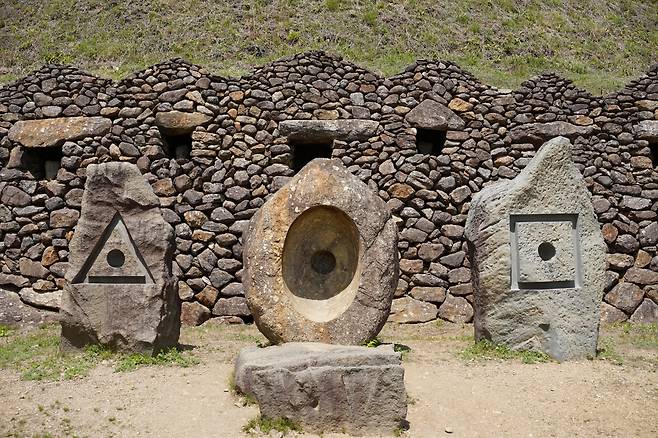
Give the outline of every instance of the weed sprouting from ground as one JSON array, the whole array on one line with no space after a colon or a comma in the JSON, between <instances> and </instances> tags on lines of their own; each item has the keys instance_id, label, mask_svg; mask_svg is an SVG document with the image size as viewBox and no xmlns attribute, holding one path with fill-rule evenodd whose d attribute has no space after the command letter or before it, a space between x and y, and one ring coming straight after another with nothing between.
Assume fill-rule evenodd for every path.
<instances>
[{"instance_id":1,"label":"weed sprouting from ground","mask_svg":"<svg viewBox=\"0 0 658 438\"><path fill-rule=\"evenodd\" d=\"M597 351L597 359L609 361L616 365L623 365L624 362L622 357L616 350L615 345L613 339L609 338L599 339L599 345Z\"/></svg>"},{"instance_id":2,"label":"weed sprouting from ground","mask_svg":"<svg viewBox=\"0 0 658 438\"><path fill-rule=\"evenodd\" d=\"M199 360L193 356L183 354L177 348L173 348L159 352L153 356L136 353L120 356L115 367L115 371L120 372L131 371L143 366L147 366L151 365L162 366L172 365L180 367L189 367L198 364Z\"/></svg>"},{"instance_id":3,"label":"weed sprouting from ground","mask_svg":"<svg viewBox=\"0 0 658 438\"><path fill-rule=\"evenodd\" d=\"M243 427L243 431L250 434L260 430L263 434L268 434L274 430L286 434L293 431L298 432L302 432L302 428L295 422L285 417L281 417L272 419L260 416L252 419Z\"/></svg>"},{"instance_id":4,"label":"weed sprouting from ground","mask_svg":"<svg viewBox=\"0 0 658 438\"><path fill-rule=\"evenodd\" d=\"M67 380L88 375L91 369L103 361L110 361L115 362L115 371L129 371L145 365L172 365L186 367L199 363L197 358L174 349L164 351L154 356L134 354L115 353L103 347L96 345L88 346L81 352L61 352L58 325L47 325L27 333L21 333L10 331L0 338L0 369L13 369L19 372L23 380Z\"/></svg>"},{"instance_id":5,"label":"weed sprouting from ground","mask_svg":"<svg viewBox=\"0 0 658 438\"><path fill-rule=\"evenodd\" d=\"M0 324L0 338L9 336L9 334L13 331L11 327L4 325Z\"/></svg>"},{"instance_id":6,"label":"weed sprouting from ground","mask_svg":"<svg viewBox=\"0 0 658 438\"><path fill-rule=\"evenodd\" d=\"M546 354L539 352L527 350L513 350L508 347L503 345L499 345L487 340L483 340L475 343L467 347L458 354L460 358L468 361L483 360L519 360L525 364L531 364L547 362L552 359Z\"/></svg>"},{"instance_id":7,"label":"weed sprouting from ground","mask_svg":"<svg viewBox=\"0 0 658 438\"><path fill-rule=\"evenodd\" d=\"M376 338L364 342L363 345L370 348L374 348L379 346L382 345L382 342L379 338L375 337Z\"/></svg>"},{"instance_id":8,"label":"weed sprouting from ground","mask_svg":"<svg viewBox=\"0 0 658 438\"><path fill-rule=\"evenodd\" d=\"M658 324L655 323L651 324L634 324L625 322L618 325L622 332L621 337L632 345L639 348L654 349L658 348Z\"/></svg>"}]
</instances>

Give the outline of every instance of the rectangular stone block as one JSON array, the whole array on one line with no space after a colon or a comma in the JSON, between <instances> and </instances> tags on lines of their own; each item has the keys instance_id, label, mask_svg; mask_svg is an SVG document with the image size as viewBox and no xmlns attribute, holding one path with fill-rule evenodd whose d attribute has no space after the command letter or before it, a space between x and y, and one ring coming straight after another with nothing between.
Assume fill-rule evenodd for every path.
<instances>
[{"instance_id":1,"label":"rectangular stone block","mask_svg":"<svg viewBox=\"0 0 658 438\"><path fill-rule=\"evenodd\" d=\"M236 362L235 375L237 389L242 393L254 396L258 402L262 416L269 418L285 417L301 425L304 431L390 434L405 421L407 408L403 369L400 355L389 345L373 348L312 343L290 343L266 348L250 347L242 350Z\"/></svg>"}]
</instances>

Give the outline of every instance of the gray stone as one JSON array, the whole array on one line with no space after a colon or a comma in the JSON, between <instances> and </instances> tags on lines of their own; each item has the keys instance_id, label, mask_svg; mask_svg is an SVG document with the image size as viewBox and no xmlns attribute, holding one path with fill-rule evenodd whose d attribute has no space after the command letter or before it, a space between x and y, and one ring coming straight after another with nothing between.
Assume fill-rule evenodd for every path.
<instances>
[{"instance_id":1,"label":"gray stone","mask_svg":"<svg viewBox=\"0 0 658 438\"><path fill-rule=\"evenodd\" d=\"M214 306L212 312L213 315L220 316L238 316L243 317L250 316L250 312L245 298L243 297L234 296L229 298L220 298Z\"/></svg>"},{"instance_id":2,"label":"gray stone","mask_svg":"<svg viewBox=\"0 0 658 438\"><path fill-rule=\"evenodd\" d=\"M654 141L658 141L658 120L645 120L638 123L635 128L635 134L638 138L652 142Z\"/></svg>"},{"instance_id":3,"label":"gray stone","mask_svg":"<svg viewBox=\"0 0 658 438\"><path fill-rule=\"evenodd\" d=\"M28 206L31 202L31 197L26 193L22 190L16 187L12 186L6 186L2 191L0 199L3 205L11 206L16 207L23 207Z\"/></svg>"},{"instance_id":4,"label":"gray stone","mask_svg":"<svg viewBox=\"0 0 658 438\"><path fill-rule=\"evenodd\" d=\"M348 142L356 140L365 140L375 135L379 126L378 122L370 120L354 119L342 119L340 120L290 120L282 121L279 125L279 134L293 141L301 141L305 142L338 140Z\"/></svg>"},{"instance_id":5,"label":"gray stone","mask_svg":"<svg viewBox=\"0 0 658 438\"><path fill-rule=\"evenodd\" d=\"M102 344L114 349L152 354L162 349L177 346L180 326L180 303L171 272L174 236L172 228L162 217L159 200L136 166L128 163L111 162L87 167L85 191L82 202L82 213L69 246L70 267L67 272L60 313L62 329L62 344L64 348L81 348L89 344Z\"/></svg>"},{"instance_id":6,"label":"gray stone","mask_svg":"<svg viewBox=\"0 0 658 438\"><path fill-rule=\"evenodd\" d=\"M638 323L651 324L658 323L658 304L647 298L645 298L640 306L638 307L630 318L630 322Z\"/></svg>"},{"instance_id":7,"label":"gray stone","mask_svg":"<svg viewBox=\"0 0 658 438\"><path fill-rule=\"evenodd\" d=\"M375 337L386 321L398 280L397 226L384 201L360 180L345 169L338 160L316 159L304 167L289 183L274 194L252 218L244 238L243 260L244 264L243 283L251 312L260 331L274 343L293 341L317 341L342 344L360 344Z\"/></svg>"},{"instance_id":8,"label":"gray stone","mask_svg":"<svg viewBox=\"0 0 658 438\"><path fill-rule=\"evenodd\" d=\"M0 288L0 324L8 326L19 326L23 327L32 326L38 326L44 323L49 322L56 321L58 316L57 312L36 308L26 304L22 301L18 293L5 290Z\"/></svg>"},{"instance_id":9,"label":"gray stone","mask_svg":"<svg viewBox=\"0 0 658 438\"><path fill-rule=\"evenodd\" d=\"M19 291L19 295L22 301L36 307L51 310L57 310L60 308L61 296L62 292L60 290L49 292L38 292L31 288L24 288Z\"/></svg>"},{"instance_id":10,"label":"gray stone","mask_svg":"<svg viewBox=\"0 0 658 438\"><path fill-rule=\"evenodd\" d=\"M82 139L88 137L102 136L109 132L112 126L111 120L103 117L66 117L62 118L57 118L34 120L29 120L16 122L9 131L9 139L19 143L26 148L43 147L51 147L63 145L65 141Z\"/></svg>"},{"instance_id":11,"label":"gray stone","mask_svg":"<svg viewBox=\"0 0 658 438\"><path fill-rule=\"evenodd\" d=\"M640 285L650 285L658 283L658 272L648 269L634 268L634 267L627 270L624 276L624 280L630 282Z\"/></svg>"},{"instance_id":12,"label":"gray stone","mask_svg":"<svg viewBox=\"0 0 658 438\"><path fill-rule=\"evenodd\" d=\"M571 143L561 136L546 143L521 173L512 181L495 184L485 188L474 197L469 212L465 233L469 246L474 280L475 308L474 324L476 340L486 339L518 349L532 349L545 352L559 360L588 357L596 353L601 301L605 285L606 249L587 188L571 157Z\"/></svg>"},{"instance_id":13,"label":"gray stone","mask_svg":"<svg viewBox=\"0 0 658 438\"><path fill-rule=\"evenodd\" d=\"M405 115L405 119L412 127L433 130L445 131L448 130L460 130L465 127L465 123L459 116L446 106L440 103L430 99L426 99Z\"/></svg>"},{"instance_id":14,"label":"gray stone","mask_svg":"<svg viewBox=\"0 0 658 438\"><path fill-rule=\"evenodd\" d=\"M418 286L411 289L410 293L412 297L418 300L437 303L441 303L445 300L446 296L446 292L445 288L441 287L426 287Z\"/></svg>"},{"instance_id":15,"label":"gray stone","mask_svg":"<svg viewBox=\"0 0 658 438\"><path fill-rule=\"evenodd\" d=\"M596 129L595 125L589 126L578 126L562 121L553 121L555 122L525 124L513 128L510 132L510 137L514 143L528 143L539 144L552 138L561 136L574 139L578 136L588 136Z\"/></svg>"},{"instance_id":16,"label":"gray stone","mask_svg":"<svg viewBox=\"0 0 658 438\"><path fill-rule=\"evenodd\" d=\"M339 346L315 343L288 343L283 345L264 348L249 347L241 351L235 366L235 383L239 392L253 396L257 400L262 416L268 418L286 417L298 424L306 431L323 432L338 432L354 434L372 433L388 435L401 426L406 417L407 407L404 374L400 354L395 352L390 344L373 348L350 346Z\"/></svg>"}]
</instances>

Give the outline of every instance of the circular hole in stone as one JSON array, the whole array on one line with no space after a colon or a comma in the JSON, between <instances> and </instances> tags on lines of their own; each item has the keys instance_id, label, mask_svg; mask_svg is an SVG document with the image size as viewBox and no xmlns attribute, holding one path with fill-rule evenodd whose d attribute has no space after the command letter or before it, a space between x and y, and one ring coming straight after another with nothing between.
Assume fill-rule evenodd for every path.
<instances>
[{"instance_id":1,"label":"circular hole in stone","mask_svg":"<svg viewBox=\"0 0 658 438\"><path fill-rule=\"evenodd\" d=\"M555 256L556 252L556 250L554 246L549 242L544 242L539 245L538 249L538 253L541 259L545 261L547 261L551 259Z\"/></svg>"},{"instance_id":2,"label":"circular hole in stone","mask_svg":"<svg viewBox=\"0 0 658 438\"><path fill-rule=\"evenodd\" d=\"M319 250L314 253L311 257L311 265L314 270L319 273L325 275L331 273L335 269L336 263L336 259L334 255L329 251L323 250Z\"/></svg>"},{"instance_id":3,"label":"circular hole in stone","mask_svg":"<svg viewBox=\"0 0 658 438\"><path fill-rule=\"evenodd\" d=\"M117 249L112 249L114 250L109 251L107 255L107 261L110 266L116 268L123 266L123 265L125 261L125 257L123 252Z\"/></svg>"}]
</instances>

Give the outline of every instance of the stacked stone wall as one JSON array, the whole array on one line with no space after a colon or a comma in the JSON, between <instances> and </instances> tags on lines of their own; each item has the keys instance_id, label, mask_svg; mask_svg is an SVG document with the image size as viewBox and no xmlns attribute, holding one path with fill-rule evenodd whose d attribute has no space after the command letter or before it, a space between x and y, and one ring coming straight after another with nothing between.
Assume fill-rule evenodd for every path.
<instances>
[{"instance_id":1,"label":"stacked stone wall","mask_svg":"<svg viewBox=\"0 0 658 438\"><path fill-rule=\"evenodd\" d=\"M161 200L163 215L176 231L175 266L185 323L198 324L213 316L232 323L250 319L241 283L242 263L241 234L254 212L295 173L295 162L305 150L311 155L329 144L331 154L384 198L399 222L401 275L390 319L400 322L418 322L440 318L461 323L472 320L472 289L463 231L471 197L489 183L517 176L544 141L561 134L572 140L575 163L586 179L610 254L602 316L607 321L654 321L658 307L658 223L658 174L653 147L658 141L658 66L617 92L601 97L593 96L557 75L545 74L526 81L516 90L501 90L483 84L451 62L418 61L396 77L384 78L323 52L311 52L273 62L240 79L222 78L178 59L159 64L115 82L98 78L71 67L50 65L0 90L0 285L33 306L57 309L68 258L68 247L79 213L87 165L116 160L135 163ZM291 136L285 122L306 121L326 134L312 133ZM53 151L62 155L56 175L45 175L38 157L53 157ZM337 119L343 131L327 131Z\"/></svg>"}]
</instances>

